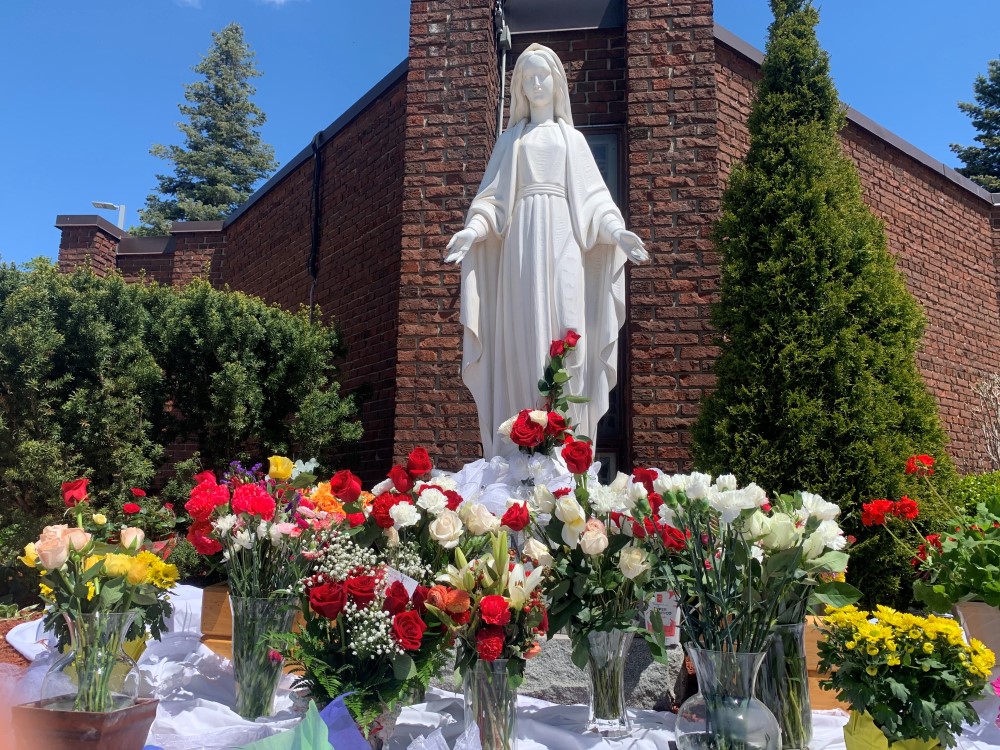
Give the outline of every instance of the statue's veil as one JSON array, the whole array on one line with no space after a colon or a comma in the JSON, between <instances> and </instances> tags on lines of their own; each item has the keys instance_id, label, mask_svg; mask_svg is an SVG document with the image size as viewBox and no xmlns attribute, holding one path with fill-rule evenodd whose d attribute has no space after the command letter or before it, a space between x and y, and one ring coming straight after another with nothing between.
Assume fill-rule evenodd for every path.
<instances>
[{"instance_id":1,"label":"statue's veil","mask_svg":"<svg viewBox=\"0 0 1000 750\"><path fill-rule=\"evenodd\" d=\"M546 61L553 79L553 105L555 118L564 122L569 126L573 125L567 81L564 69L556 53L549 48L534 42L522 52L514 66L511 83L511 106L507 129L509 129L522 120L530 120L530 106L523 90L523 75L524 63L530 56L535 55Z\"/></svg>"}]
</instances>

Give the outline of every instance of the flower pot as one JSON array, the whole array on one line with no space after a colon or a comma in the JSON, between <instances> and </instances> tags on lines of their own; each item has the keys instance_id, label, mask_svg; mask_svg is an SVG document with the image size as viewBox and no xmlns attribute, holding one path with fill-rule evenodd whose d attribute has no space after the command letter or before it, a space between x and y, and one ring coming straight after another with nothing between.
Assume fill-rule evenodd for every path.
<instances>
[{"instance_id":1,"label":"flower pot","mask_svg":"<svg viewBox=\"0 0 1000 750\"><path fill-rule=\"evenodd\" d=\"M588 670L590 681L590 702L587 732L595 733L607 738L619 738L627 736L632 732L626 708L624 681L625 666L633 638L633 633L614 629L610 631L588 633Z\"/></svg>"},{"instance_id":2,"label":"flower pot","mask_svg":"<svg viewBox=\"0 0 1000 750\"><path fill-rule=\"evenodd\" d=\"M516 746L517 730L516 713L517 691L509 684L506 659L497 659L491 662L478 658L464 676L464 715L466 728L475 725L478 729L482 750L513 750Z\"/></svg>"},{"instance_id":3,"label":"flower pot","mask_svg":"<svg viewBox=\"0 0 1000 750\"><path fill-rule=\"evenodd\" d=\"M955 612L967 636L981 641L1000 658L1000 608L994 607L983 602L963 602L955 605ZM991 673L990 681L1000 678L1000 660Z\"/></svg>"},{"instance_id":4,"label":"flower pot","mask_svg":"<svg viewBox=\"0 0 1000 750\"><path fill-rule=\"evenodd\" d=\"M899 741L891 744L867 712L863 713L851 710L848 723L844 727L844 737L847 750L929 750L939 747L937 740L924 740L914 739Z\"/></svg>"},{"instance_id":5,"label":"flower pot","mask_svg":"<svg viewBox=\"0 0 1000 750\"><path fill-rule=\"evenodd\" d=\"M108 712L89 712L58 710L46 707L52 702L40 701L28 704L13 706L11 716L18 747L51 750L139 750L144 747L151 725L155 718L158 701L154 699L138 699L134 704Z\"/></svg>"}]
</instances>

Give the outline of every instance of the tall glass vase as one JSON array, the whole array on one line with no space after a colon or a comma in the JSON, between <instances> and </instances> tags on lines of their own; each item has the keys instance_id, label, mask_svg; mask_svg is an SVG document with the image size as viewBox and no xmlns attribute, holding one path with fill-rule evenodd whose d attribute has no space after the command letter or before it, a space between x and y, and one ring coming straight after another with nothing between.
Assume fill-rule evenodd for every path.
<instances>
[{"instance_id":1,"label":"tall glass vase","mask_svg":"<svg viewBox=\"0 0 1000 750\"><path fill-rule=\"evenodd\" d=\"M482 750L513 750L516 746L516 713L517 691L509 684L506 659L498 659L491 662L478 658L464 675L464 711L466 728L475 725L478 729Z\"/></svg>"},{"instance_id":2,"label":"tall glass vase","mask_svg":"<svg viewBox=\"0 0 1000 750\"><path fill-rule=\"evenodd\" d=\"M290 630L297 611L298 600L294 598L258 598L231 596L233 669L236 685L236 712L241 716L250 720L273 713L273 698L282 672L283 658L271 647L268 632L284 633Z\"/></svg>"},{"instance_id":3,"label":"tall glass vase","mask_svg":"<svg viewBox=\"0 0 1000 750\"><path fill-rule=\"evenodd\" d=\"M709 651L688 644L687 649L697 675L699 692L685 701L679 709L675 731L678 750L781 750L780 730L774 715L761 701L753 697L757 675L766 653L750 653Z\"/></svg>"},{"instance_id":4,"label":"tall glass vase","mask_svg":"<svg viewBox=\"0 0 1000 750\"><path fill-rule=\"evenodd\" d=\"M587 731L599 734L607 738L620 738L630 734L631 728L626 708L624 681L625 664L633 638L633 633L614 629L609 631L588 633L589 652L588 657L588 669L590 680L590 701Z\"/></svg>"},{"instance_id":5,"label":"tall glass vase","mask_svg":"<svg viewBox=\"0 0 1000 750\"><path fill-rule=\"evenodd\" d=\"M42 680L40 704L46 709L103 713L133 705L138 695L139 675L135 663L124 651L125 636L137 613L129 611L112 613L104 612L64 614L70 636L70 650L52 665Z\"/></svg>"},{"instance_id":6,"label":"tall glass vase","mask_svg":"<svg viewBox=\"0 0 1000 750\"><path fill-rule=\"evenodd\" d=\"M772 635L758 685L760 698L776 717L781 729L783 750L800 750L807 748L812 736L811 709L804 637L805 623L776 625L772 631Z\"/></svg>"}]
</instances>

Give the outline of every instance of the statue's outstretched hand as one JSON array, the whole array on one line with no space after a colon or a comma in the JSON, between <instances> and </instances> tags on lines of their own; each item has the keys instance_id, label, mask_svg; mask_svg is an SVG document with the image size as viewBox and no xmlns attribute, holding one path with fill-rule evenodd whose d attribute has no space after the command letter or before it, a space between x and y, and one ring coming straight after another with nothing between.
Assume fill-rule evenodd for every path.
<instances>
[{"instance_id":1,"label":"statue's outstretched hand","mask_svg":"<svg viewBox=\"0 0 1000 750\"><path fill-rule=\"evenodd\" d=\"M468 253L477 239L478 235L474 228L465 228L456 233L447 245L447 251L449 251L445 258L445 262L450 263L460 263Z\"/></svg>"},{"instance_id":2,"label":"statue's outstretched hand","mask_svg":"<svg viewBox=\"0 0 1000 750\"><path fill-rule=\"evenodd\" d=\"M620 230L615 237L616 244L625 252L629 259L638 264L646 263L649 259L649 255L645 248L641 239L635 234L627 230Z\"/></svg>"}]
</instances>

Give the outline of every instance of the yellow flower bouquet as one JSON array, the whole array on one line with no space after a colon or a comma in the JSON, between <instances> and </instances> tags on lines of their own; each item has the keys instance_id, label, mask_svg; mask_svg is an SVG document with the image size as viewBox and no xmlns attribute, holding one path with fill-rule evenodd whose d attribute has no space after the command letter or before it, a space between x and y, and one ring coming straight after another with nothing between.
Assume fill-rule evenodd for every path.
<instances>
[{"instance_id":1,"label":"yellow flower bouquet","mask_svg":"<svg viewBox=\"0 0 1000 750\"><path fill-rule=\"evenodd\" d=\"M830 676L820 683L824 689L837 691L838 699L851 705L852 717L844 731L848 749L882 747L899 743L908 748L952 747L964 721L973 725L980 720L970 703L982 695L995 660L994 654L976 639L966 643L961 627L955 620L934 616L921 617L880 606L871 613L847 606L827 611L823 627L825 638L819 645L819 671Z\"/></svg>"}]
</instances>

